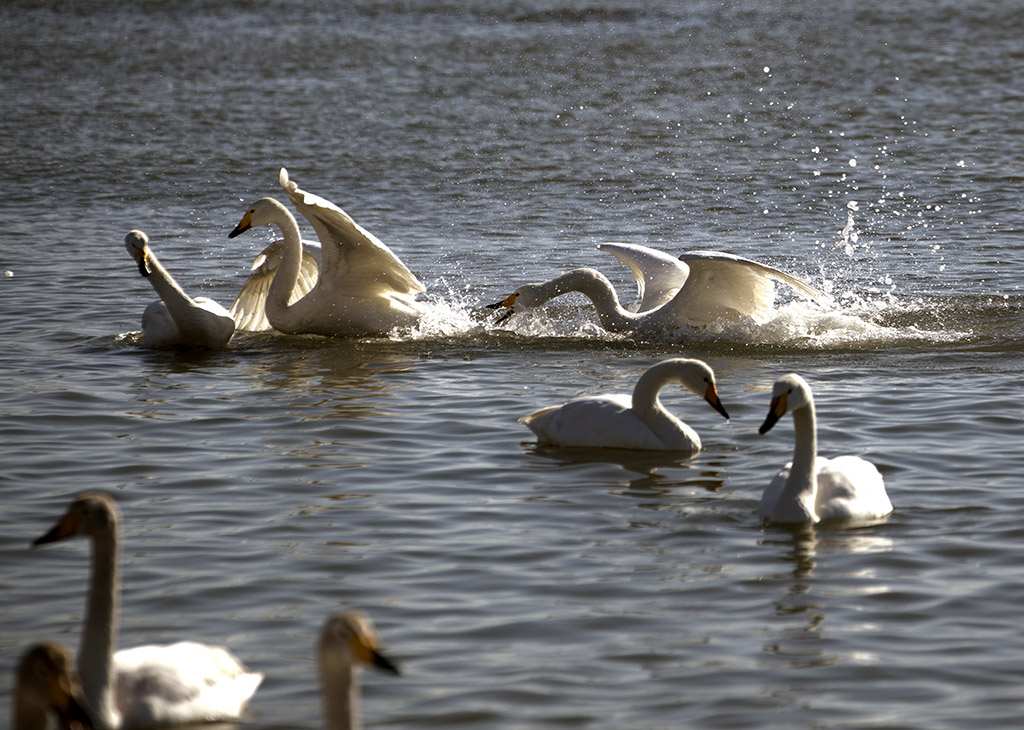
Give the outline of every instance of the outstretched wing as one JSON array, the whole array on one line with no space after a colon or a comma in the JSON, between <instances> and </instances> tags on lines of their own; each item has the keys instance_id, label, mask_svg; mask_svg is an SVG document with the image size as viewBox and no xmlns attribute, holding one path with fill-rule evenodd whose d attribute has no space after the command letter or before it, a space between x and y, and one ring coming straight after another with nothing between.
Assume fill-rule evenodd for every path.
<instances>
[{"instance_id":1,"label":"outstretched wing","mask_svg":"<svg viewBox=\"0 0 1024 730\"><path fill-rule=\"evenodd\" d=\"M236 324L236 330L258 332L272 329L265 312L265 304L268 292L283 256L283 240L279 239L267 246L253 261L250 274L231 306L229 311ZM289 305L307 295L315 285L318 277L321 254L321 247L319 243L302 241L303 251L298 278L289 298Z\"/></svg>"},{"instance_id":2,"label":"outstretched wing","mask_svg":"<svg viewBox=\"0 0 1024 730\"><path fill-rule=\"evenodd\" d=\"M640 301L636 311L640 313L658 308L675 297L686 282L691 269L686 263L668 254L645 246L634 244L609 242L597 245L599 250L609 252L630 269L637 284Z\"/></svg>"},{"instance_id":3,"label":"outstretched wing","mask_svg":"<svg viewBox=\"0 0 1024 730\"><path fill-rule=\"evenodd\" d=\"M774 281L784 283L800 294L822 305L830 305L831 298L796 277L774 268L736 255L710 251L695 251L683 254L680 259L690 267L690 275L680 295L685 299L685 310L692 322L712 321L722 316L741 314L759 321L768 318L773 310L775 295Z\"/></svg>"},{"instance_id":4,"label":"outstretched wing","mask_svg":"<svg viewBox=\"0 0 1024 730\"><path fill-rule=\"evenodd\" d=\"M319 289L336 289L340 296L372 297L396 295L410 297L425 290L424 286L388 247L371 233L360 226L340 208L329 201L300 189L288 177L286 169L281 168L280 183L295 207L315 229L323 248L323 257Z\"/></svg>"}]
</instances>

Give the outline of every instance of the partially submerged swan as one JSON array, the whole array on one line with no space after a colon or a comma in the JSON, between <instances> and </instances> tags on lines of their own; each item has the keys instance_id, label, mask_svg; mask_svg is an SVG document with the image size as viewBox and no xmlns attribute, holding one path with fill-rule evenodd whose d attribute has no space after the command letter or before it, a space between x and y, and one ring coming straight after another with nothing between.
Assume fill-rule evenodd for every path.
<instances>
[{"instance_id":1,"label":"partially submerged swan","mask_svg":"<svg viewBox=\"0 0 1024 730\"><path fill-rule=\"evenodd\" d=\"M497 321L502 322L515 312L540 306L551 299L573 291L582 293L593 302L601 326L608 332L641 334L663 332L671 333L682 327L702 327L722 319L735 320L744 317L760 322L770 317L773 312L776 282L787 285L800 295L824 305L831 301L828 297L796 277L769 266L741 257L721 252L697 251L684 254L677 259L658 250L633 244L608 243L598 246L599 250L610 252L630 268L637 282L642 300L637 312L624 309L611 282L597 270L589 268L574 269L546 281L522 285L502 302L488 306L509 309Z\"/></svg>"},{"instance_id":2,"label":"partially submerged swan","mask_svg":"<svg viewBox=\"0 0 1024 730\"><path fill-rule=\"evenodd\" d=\"M205 297L190 298L161 264L149 246L149 239L146 233L138 230L131 230L124 239L126 249L136 263L140 275L148 280L161 298L147 306L142 317L142 346L149 348L185 346L220 349L226 346L235 331L235 322L230 312L213 300Z\"/></svg>"},{"instance_id":3,"label":"partially submerged swan","mask_svg":"<svg viewBox=\"0 0 1024 730\"><path fill-rule=\"evenodd\" d=\"M770 522L795 524L814 523L828 519L843 519L861 521L877 520L891 513L893 508L885 488L882 476L873 464L858 456L841 456L829 459L817 455L817 430L815 408L810 386L801 376L792 373L779 378L774 385L769 412L758 433L766 434L785 413L792 413L795 432L795 444L793 460L778 472L763 494L758 510L759 518Z\"/></svg>"},{"instance_id":4,"label":"partially submerged swan","mask_svg":"<svg viewBox=\"0 0 1024 730\"><path fill-rule=\"evenodd\" d=\"M262 674L250 672L225 648L183 641L172 645L147 645L115 652L118 590L118 511L110 497L100 492L86 492L75 498L66 512L52 529L32 544L36 545L77 537L87 537L92 543L92 569L84 623L78 655L78 669L86 699L95 722L104 729L142 728L237 719L262 680Z\"/></svg>"},{"instance_id":5,"label":"partially submerged swan","mask_svg":"<svg viewBox=\"0 0 1024 730\"><path fill-rule=\"evenodd\" d=\"M278 180L291 201L315 229L322 247L322 260L315 285L303 296L295 298L296 284L306 266L298 223L286 207L272 198L262 198L251 205L228 237L233 238L256 226L273 224L279 227L283 235L281 262L268 285L248 284L234 306L250 311L259 310L259 299L263 298L266 317L273 328L285 333L348 336L385 334L396 328L416 325L422 315L422 307L414 298L426 288L387 246L331 202L298 188L282 167Z\"/></svg>"},{"instance_id":6,"label":"partially submerged swan","mask_svg":"<svg viewBox=\"0 0 1024 730\"><path fill-rule=\"evenodd\" d=\"M537 410L519 420L537 435L539 443L569 447L608 448L679 451L694 454L701 450L701 441L698 434L689 426L667 411L660 402L659 392L668 383L677 382L706 401L725 418L729 417L719 398L712 369L700 360L677 358L663 361L653 366L641 375L631 396L616 394L577 397L563 404Z\"/></svg>"},{"instance_id":7,"label":"partially submerged swan","mask_svg":"<svg viewBox=\"0 0 1024 730\"><path fill-rule=\"evenodd\" d=\"M29 647L22 656L17 669L12 710L12 730L46 730L54 726L59 730L89 730L93 728L79 682L72 668L68 650L56 642L40 642ZM55 726L50 725L51 718L57 722Z\"/></svg>"},{"instance_id":8,"label":"partially submerged swan","mask_svg":"<svg viewBox=\"0 0 1024 730\"><path fill-rule=\"evenodd\" d=\"M396 675L400 675L400 669L380 652L377 645L377 637L370 619L361 613L351 612L339 612L329 617L325 622L318 641L317 649L324 717L326 730L357 730L362 726L359 708L360 692L357 674L359 664L372 665Z\"/></svg>"}]
</instances>

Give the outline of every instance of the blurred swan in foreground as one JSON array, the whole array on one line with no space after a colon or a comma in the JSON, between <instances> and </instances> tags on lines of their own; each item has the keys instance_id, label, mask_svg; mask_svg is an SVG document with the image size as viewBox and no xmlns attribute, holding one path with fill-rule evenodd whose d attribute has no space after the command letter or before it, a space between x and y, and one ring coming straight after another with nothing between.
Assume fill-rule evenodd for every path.
<instances>
[{"instance_id":1,"label":"blurred swan in foreground","mask_svg":"<svg viewBox=\"0 0 1024 730\"><path fill-rule=\"evenodd\" d=\"M225 347L234 333L235 323L230 312L213 300L205 297L190 298L164 268L150 248L148 235L138 230L131 230L124 239L126 249L136 262L140 274L149 281L161 298L147 306L142 317L142 347L155 348L179 345L217 349Z\"/></svg>"},{"instance_id":2,"label":"blurred swan in foreground","mask_svg":"<svg viewBox=\"0 0 1024 730\"><path fill-rule=\"evenodd\" d=\"M315 229L322 248L322 260L316 282L304 296L296 297L296 286L302 276L309 277L309 261L304 257L300 233L296 220L282 204L271 198L261 198L252 205L228 236L233 238L254 227L272 223L279 227L283 235L280 264L268 282L265 275L248 281L233 308L250 312L259 310L261 298L270 326L282 332L296 334L305 333L336 336L384 334L395 328L415 325L423 313L415 297L426 289L388 247L331 202L299 189L282 167L278 180L291 201Z\"/></svg>"},{"instance_id":3,"label":"blurred swan in foreground","mask_svg":"<svg viewBox=\"0 0 1024 730\"><path fill-rule=\"evenodd\" d=\"M118 590L118 511L109 496L99 492L87 492L78 496L53 528L33 543L37 545L80 536L91 539L93 556L85 619L78 655L78 669L87 702L96 722L103 728L140 728L237 719L262 679L262 674L249 672L227 649L188 642L160 646L148 645L114 652Z\"/></svg>"},{"instance_id":4,"label":"blurred swan in foreground","mask_svg":"<svg viewBox=\"0 0 1024 730\"><path fill-rule=\"evenodd\" d=\"M825 519L875 520L888 515L893 509L881 475L873 464L857 456L842 456L829 459L817 456L817 432L815 408L810 386L801 376L792 373L782 377L774 384L769 412L758 433L765 434L785 413L792 413L795 431L795 446L793 460L776 475L763 494L758 511L763 520L779 523L816 523Z\"/></svg>"},{"instance_id":5,"label":"blurred swan in foreground","mask_svg":"<svg viewBox=\"0 0 1024 730\"><path fill-rule=\"evenodd\" d=\"M640 376L631 396L616 394L577 397L561 405L540 409L519 420L537 435L539 443L558 446L682 451L696 454L701 448L701 439L693 429L667 411L660 402L659 391L668 383L677 382L706 401L725 418L730 418L718 397L713 370L701 360L677 358L663 361L650 368Z\"/></svg>"},{"instance_id":6,"label":"blurred swan in foreground","mask_svg":"<svg viewBox=\"0 0 1024 730\"><path fill-rule=\"evenodd\" d=\"M722 252L697 251L684 254L677 259L660 251L636 244L606 243L598 246L599 250L610 252L630 268L637 283L641 300L638 310L633 312L624 309L611 282L597 270L589 268L574 269L546 281L523 285L503 301L489 306L509 308L496 322L501 323L517 311L537 307L554 298L573 291L583 293L594 304L601 326L609 332L630 333L673 332L681 327L701 327L723 319L735 320L743 316L758 321L766 321L773 312L776 281L785 284L801 295L823 305L831 301L828 297L796 277L758 262Z\"/></svg>"},{"instance_id":7,"label":"blurred swan in foreground","mask_svg":"<svg viewBox=\"0 0 1024 730\"><path fill-rule=\"evenodd\" d=\"M85 703L79 682L72 669L68 650L57 642L41 642L31 646L22 656L17 670L12 711L12 730L48 730L51 717L56 720L56 727L61 730L90 730L93 725L84 707Z\"/></svg>"},{"instance_id":8,"label":"blurred swan in foreground","mask_svg":"<svg viewBox=\"0 0 1024 730\"><path fill-rule=\"evenodd\" d=\"M356 730L362 726L359 709L360 693L357 675L358 663L372 665L397 675L401 671L378 650L376 633L369 618L362 614L353 612L339 612L329 617L323 627L318 643L318 659L324 716L327 730Z\"/></svg>"}]
</instances>

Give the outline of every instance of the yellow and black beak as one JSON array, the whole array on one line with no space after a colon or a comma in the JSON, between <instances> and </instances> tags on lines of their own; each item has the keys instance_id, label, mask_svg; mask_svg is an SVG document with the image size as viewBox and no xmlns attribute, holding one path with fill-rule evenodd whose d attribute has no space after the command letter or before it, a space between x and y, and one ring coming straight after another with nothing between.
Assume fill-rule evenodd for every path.
<instances>
[{"instance_id":1,"label":"yellow and black beak","mask_svg":"<svg viewBox=\"0 0 1024 730\"><path fill-rule=\"evenodd\" d=\"M133 257L137 265L140 275L144 277L148 277L152 271L149 268L145 249L135 248L133 251Z\"/></svg>"},{"instance_id":2,"label":"yellow and black beak","mask_svg":"<svg viewBox=\"0 0 1024 730\"><path fill-rule=\"evenodd\" d=\"M248 230L252 227L251 218L251 211L247 211L236 226L228 235L229 239L236 237Z\"/></svg>"},{"instance_id":3,"label":"yellow and black beak","mask_svg":"<svg viewBox=\"0 0 1024 730\"><path fill-rule=\"evenodd\" d=\"M486 305L487 308L492 309L498 309L503 307L508 308L508 311L500 314L495 320L494 324L497 325L502 323L511 317L516 312L513 308L519 293L513 293L504 300L503 301Z\"/></svg>"},{"instance_id":4,"label":"yellow and black beak","mask_svg":"<svg viewBox=\"0 0 1024 730\"><path fill-rule=\"evenodd\" d=\"M45 534L33 541L32 546L59 541L72 537L77 533L81 518L77 513L72 512L62 517L53 528Z\"/></svg>"},{"instance_id":5,"label":"yellow and black beak","mask_svg":"<svg viewBox=\"0 0 1024 730\"><path fill-rule=\"evenodd\" d=\"M769 412L764 422L759 429L759 434L763 435L771 429L786 412L787 408L787 395L784 394L772 399L770 405Z\"/></svg>"},{"instance_id":6,"label":"yellow and black beak","mask_svg":"<svg viewBox=\"0 0 1024 730\"><path fill-rule=\"evenodd\" d=\"M721 402L718 395L715 384L713 382L709 382L705 393L704 398L711 406L725 418L728 420L730 417Z\"/></svg>"}]
</instances>

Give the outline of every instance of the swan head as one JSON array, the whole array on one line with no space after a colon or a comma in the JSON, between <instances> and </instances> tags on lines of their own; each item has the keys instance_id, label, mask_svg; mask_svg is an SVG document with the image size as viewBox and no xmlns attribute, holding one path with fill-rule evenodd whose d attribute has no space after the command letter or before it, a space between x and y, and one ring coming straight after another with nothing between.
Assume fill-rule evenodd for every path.
<instances>
[{"instance_id":1,"label":"swan head","mask_svg":"<svg viewBox=\"0 0 1024 730\"><path fill-rule=\"evenodd\" d=\"M730 417L720 400L717 390L713 369L701 360L692 360L693 366L696 372L692 374L684 381L684 385L698 396L703 398L718 413L729 421Z\"/></svg>"},{"instance_id":2,"label":"swan head","mask_svg":"<svg viewBox=\"0 0 1024 730\"><path fill-rule=\"evenodd\" d=\"M235 228L228 234L228 238L234 238L252 228L280 221L282 210L286 215L290 215L285 207L273 198L266 197L260 199L251 205Z\"/></svg>"},{"instance_id":3,"label":"swan head","mask_svg":"<svg viewBox=\"0 0 1024 730\"><path fill-rule=\"evenodd\" d=\"M574 290L595 280L600 282L605 277L593 269L581 268L571 270L545 281L524 284L502 301L486 305L490 309L507 308L506 312L501 313L495 321L496 325L505 321L517 312L539 307L554 298Z\"/></svg>"},{"instance_id":4,"label":"swan head","mask_svg":"<svg viewBox=\"0 0 1024 730\"><path fill-rule=\"evenodd\" d=\"M111 497L101 492L85 492L74 499L67 510L50 531L35 540L33 546L78 537L93 537L116 534L118 518L116 506Z\"/></svg>"},{"instance_id":5,"label":"swan head","mask_svg":"<svg viewBox=\"0 0 1024 730\"><path fill-rule=\"evenodd\" d=\"M49 642L42 642L33 645L23 654L18 667L16 685L16 717L23 721L33 720L36 727L47 727L47 717L52 713L56 715L59 727L85 730L94 726L86 710L84 696L71 662L68 650L60 644Z\"/></svg>"},{"instance_id":6,"label":"swan head","mask_svg":"<svg viewBox=\"0 0 1024 730\"><path fill-rule=\"evenodd\" d=\"M791 373L778 378L773 387L772 397L767 417L759 429L761 435L766 433L786 414L807 406L813 403L809 384L799 374Z\"/></svg>"},{"instance_id":7,"label":"swan head","mask_svg":"<svg viewBox=\"0 0 1024 730\"><path fill-rule=\"evenodd\" d=\"M149 253L148 245L149 241L147 234L139 230L132 230L126 236L124 240L125 248L137 264L140 275L147 278L151 272L148 261Z\"/></svg>"},{"instance_id":8,"label":"swan head","mask_svg":"<svg viewBox=\"0 0 1024 730\"><path fill-rule=\"evenodd\" d=\"M400 669L380 652L377 643L377 636L372 623L368 617L363 614L355 612L339 612L329 617L325 623L321 632L318 647L321 665L326 669L346 670L356 663L372 665L396 675L401 675Z\"/></svg>"}]
</instances>

